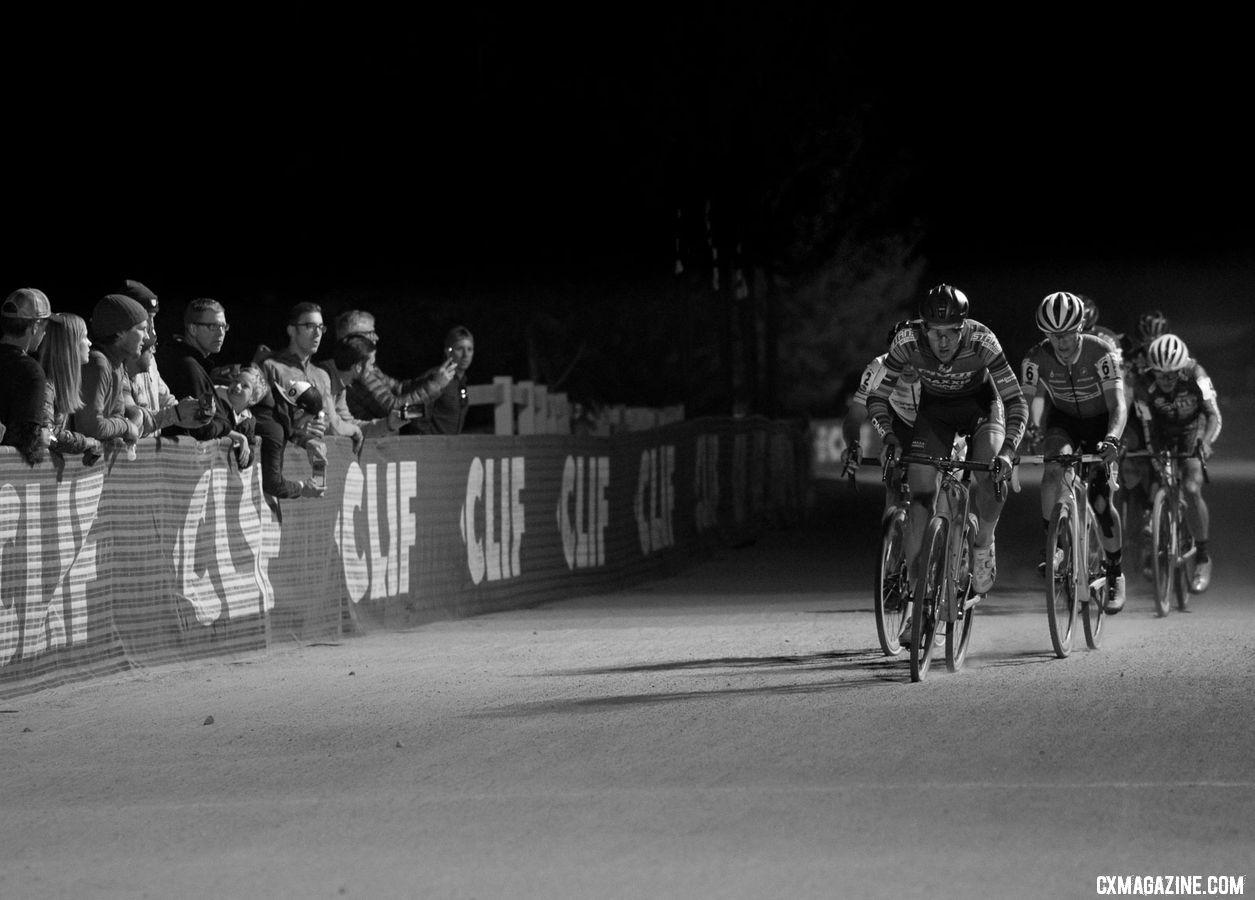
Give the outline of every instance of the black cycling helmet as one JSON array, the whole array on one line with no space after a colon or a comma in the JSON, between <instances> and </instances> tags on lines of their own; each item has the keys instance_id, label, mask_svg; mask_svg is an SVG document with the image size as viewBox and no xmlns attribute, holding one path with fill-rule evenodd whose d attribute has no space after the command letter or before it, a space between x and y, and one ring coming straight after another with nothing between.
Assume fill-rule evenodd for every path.
<instances>
[{"instance_id":1,"label":"black cycling helmet","mask_svg":"<svg viewBox=\"0 0 1255 900\"><path fill-rule=\"evenodd\" d=\"M929 290L919 307L919 316L927 326L951 326L960 324L967 318L969 307L968 299L962 291L950 285L940 284Z\"/></svg>"},{"instance_id":2,"label":"black cycling helmet","mask_svg":"<svg viewBox=\"0 0 1255 900\"><path fill-rule=\"evenodd\" d=\"M1156 309L1145 312L1139 316L1138 325L1138 333L1141 339L1146 342L1166 333L1168 329L1168 321L1162 311Z\"/></svg>"}]
</instances>

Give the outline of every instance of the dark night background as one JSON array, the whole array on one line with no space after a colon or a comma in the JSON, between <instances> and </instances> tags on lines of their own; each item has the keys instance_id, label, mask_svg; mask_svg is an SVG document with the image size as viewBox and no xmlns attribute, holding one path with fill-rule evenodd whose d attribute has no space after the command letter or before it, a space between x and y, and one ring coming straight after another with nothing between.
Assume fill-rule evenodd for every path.
<instances>
[{"instance_id":1,"label":"dark night background","mask_svg":"<svg viewBox=\"0 0 1255 900\"><path fill-rule=\"evenodd\" d=\"M176 330L183 301L204 294L223 301L233 325L223 356L246 358L258 342L283 343L283 311L297 299L320 301L327 316L356 305L379 315L383 368L404 377L435 363L446 328L465 323L478 337L472 380L536 377L585 401L658 405L685 402L690 414L740 409L784 415L840 413L846 383L882 346L884 330L928 284L948 280L969 292L975 317L995 327L1015 364L1035 335L1031 310L1044 293L1067 288L1096 298L1105 324L1123 332L1143 309L1160 307L1215 377L1222 395L1255 392L1247 298L1254 286L1245 50L1236 24L1174 17L1102 24L1053 6L1050 20L929 20L826 4L758 5L740 3L662 9L599 7L595 12L467 4L458 12L397 14L361 4L338 12L296 4L249 10L6 18L3 291L31 284L49 292L55 308L87 315L96 298L127 276L144 281L162 297L161 334ZM720 292L712 290L706 206L720 260ZM747 272L747 296L735 299L733 263ZM674 274L677 238L685 273Z\"/></svg>"}]
</instances>

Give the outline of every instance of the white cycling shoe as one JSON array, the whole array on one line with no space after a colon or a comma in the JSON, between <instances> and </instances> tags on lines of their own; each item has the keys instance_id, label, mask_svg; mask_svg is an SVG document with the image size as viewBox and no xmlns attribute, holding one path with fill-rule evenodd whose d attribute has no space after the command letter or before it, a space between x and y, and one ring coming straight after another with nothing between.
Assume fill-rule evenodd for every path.
<instances>
[{"instance_id":1,"label":"white cycling shoe","mask_svg":"<svg viewBox=\"0 0 1255 900\"><path fill-rule=\"evenodd\" d=\"M1107 614L1112 615L1120 612L1125 604L1125 575L1121 573L1108 583L1109 590L1107 594L1104 610Z\"/></svg>"},{"instance_id":2,"label":"white cycling shoe","mask_svg":"<svg viewBox=\"0 0 1255 900\"><path fill-rule=\"evenodd\" d=\"M992 589L996 575L995 542L991 541L987 548L973 547L972 592L979 594L986 594Z\"/></svg>"}]
</instances>

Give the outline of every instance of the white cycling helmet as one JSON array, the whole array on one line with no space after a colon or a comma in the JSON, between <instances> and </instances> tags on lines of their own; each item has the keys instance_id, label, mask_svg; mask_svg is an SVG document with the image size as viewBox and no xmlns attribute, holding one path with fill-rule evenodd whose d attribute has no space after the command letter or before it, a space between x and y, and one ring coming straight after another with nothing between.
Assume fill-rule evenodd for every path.
<instances>
[{"instance_id":1,"label":"white cycling helmet","mask_svg":"<svg viewBox=\"0 0 1255 900\"><path fill-rule=\"evenodd\" d=\"M1147 361L1150 368L1156 371L1168 373L1179 371L1185 367L1189 360L1189 352L1183 340L1172 334L1163 334L1152 341L1147 351Z\"/></svg>"},{"instance_id":2,"label":"white cycling helmet","mask_svg":"<svg viewBox=\"0 0 1255 900\"><path fill-rule=\"evenodd\" d=\"M1083 301L1075 294L1060 291L1050 294L1040 302L1036 315L1036 321L1040 330L1048 335L1061 334L1080 331L1085 317L1085 307Z\"/></svg>"}]
</instances>

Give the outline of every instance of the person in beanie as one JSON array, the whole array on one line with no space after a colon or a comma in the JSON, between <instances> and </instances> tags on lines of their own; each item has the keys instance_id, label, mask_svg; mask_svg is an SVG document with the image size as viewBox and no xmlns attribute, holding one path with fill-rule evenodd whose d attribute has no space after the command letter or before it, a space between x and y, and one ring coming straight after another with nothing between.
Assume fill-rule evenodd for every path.
<instances>
[{"instance_id":1,"label":"person in beanie","mask_svg":"<svg viewBox=\"0 0 1255 900\"><path fill-rule=\"evenodd\" d=\"M29 465L36 465L47 458L49 432L45 426L43 412L46 393L46 379L42 369L32 355L42 342L51 310L48 298L41 290L24 287L10 294L0 306L0 382L3 386L0 396L0 443L15 447Z\"/></svg>"},{"instance_id":2,"label":"person in beanie","mask_svg":"<svg viewBox=\"0 0 1255 900\"><path fill-rule=\"evenodd\" d=\"M170 391L160 374L155 356L158 339L155 321L160 308L157 295L139 281L126 279L118 293L130 297L144 307L148 314L149 324L149 334L138 360L127 367L134 404L147 413L145 434L164 428L173 422L173 413L165 412L176 405L177 399ZM156 421L160 418L164 418L161 424Z\"/></svg>"},{"instance_id":3,"label":"person in beanie","mask_svg":"<svg viewBox=\"0 0 1255 900\"><path fill-rule=\"evenodd\" d=\"M72 430L104 442L119 439L132 445L142 435L145 421L141 409L126 404L127 364L138 360L148 333L149 321L147 311L135 300L122 294L108 294L96 303L90 319L90 331L94 345L82 373L83 408L74 414ZM199 407L195 398L189 397L174 406L176 421L193 425L200 421Z\"/></svg>"}]
</instances>

